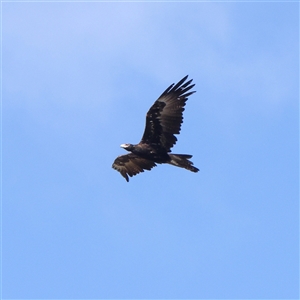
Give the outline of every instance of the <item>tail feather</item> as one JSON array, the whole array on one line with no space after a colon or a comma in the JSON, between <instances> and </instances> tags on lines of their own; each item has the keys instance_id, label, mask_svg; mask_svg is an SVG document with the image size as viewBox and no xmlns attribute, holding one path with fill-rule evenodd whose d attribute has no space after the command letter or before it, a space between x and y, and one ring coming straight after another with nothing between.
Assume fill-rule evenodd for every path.
<instances>
[{"instance_id":1,"label":"tail feather","mask_svg":"<svg viewBox=\"0 0 300 300\"><path fill-rule=\"evenodd\" d=\"M169 164L179 167L184 168L193 172L198 172L199 170L199 169L193 166L193 162L190 161L189 158L192 158L192 155L182 154L169 154L170 158Z\"/></svg>"}]
</instances>

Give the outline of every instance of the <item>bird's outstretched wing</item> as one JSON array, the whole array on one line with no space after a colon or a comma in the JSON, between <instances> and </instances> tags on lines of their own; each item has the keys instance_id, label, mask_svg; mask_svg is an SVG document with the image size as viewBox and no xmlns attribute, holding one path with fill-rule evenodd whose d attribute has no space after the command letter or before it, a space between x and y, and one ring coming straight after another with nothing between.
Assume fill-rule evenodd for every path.
<instances>
[{"instance_id":1,"label":"bird's outstretched wing","mask_svg":"<svg viewBox=\"0 0 300 300\"><path fill-rule=\"evenodd\" d=\"M189 96L196 91L187 92L195 85L191 84L192 80L185 82L188 76L186 76L175 85L173 84L169 86L155 102L149 110L146 116L146 127L141 142L154 145L159 148L161 148L165 151L170 152L170 149L173 147L177 140L174 134L180 134L181 125L183 120L183 113L185 104Z\"/></svg>"},{"instance_id":2,"label":"bird's outstretched wing","mask_svg":"<svg viewBox=\"0 0 300 300\"><path fill-rule=\"evenodd\" d=\"M138 156L132 153L130 153L130 154L118 156L115 160L112 166L115 170L119 171L124 178L125 178L128 183L129 179L128 175L131 177L141 172L144 172L144 170L150 170L154 167L156 166L155 162Z\"/></svg>"}]
</instances>

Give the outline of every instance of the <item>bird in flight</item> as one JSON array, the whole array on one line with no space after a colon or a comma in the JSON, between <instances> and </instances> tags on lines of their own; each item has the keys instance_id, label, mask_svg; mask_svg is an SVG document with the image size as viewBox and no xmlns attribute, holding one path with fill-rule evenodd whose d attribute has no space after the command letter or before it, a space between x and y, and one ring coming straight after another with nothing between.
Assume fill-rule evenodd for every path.
<instances>
[{"instance_id":1,"label":"bird in flight","mask_svg":"<svg viewBox=\"0 0 300 300\"><path fill-rule=\"evenodd\" d=\"M129 154L118 156L115 160L112 166L115 170L119 171L124 178L129 181L128 175L131 177L145 170L150 170L158 164L166 163L189 170L196 173L200 170L192 165L194 164L189 160L193 156L186 154L176 154L170 153L177 140L175 134L179 134L183 120L183 110L189 96L196 92L191 90L195 84L191 84L192 80L186 81L188 77L187 75L175 85L170 85L153 104L147 113L146 118L146 127L141 141L137 144L121 144L121 147L130 152Z\"/></svg>"}]
</instances>

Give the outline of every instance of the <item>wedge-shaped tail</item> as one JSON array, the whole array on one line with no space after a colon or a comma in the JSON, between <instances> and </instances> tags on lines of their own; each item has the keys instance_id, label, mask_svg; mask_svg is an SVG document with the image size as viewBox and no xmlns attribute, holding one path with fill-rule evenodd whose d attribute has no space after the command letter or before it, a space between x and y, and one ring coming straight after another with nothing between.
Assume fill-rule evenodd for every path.
<instances>
[{"instance_id":1,"label":"wedge-shaped tail","mask_svg":"<svg viewBox=\"0 0 300 300\"><path fill-rule=\"evenodd\" d=\"M193 162L192 162L188 159L192 158L192 155L182 154L169 154L169 155L171 159L168 163L175 166L179 167L184 168L193 172L198 172L199 170L199 169L193 166Z\"/></svg>"}]
</instances>

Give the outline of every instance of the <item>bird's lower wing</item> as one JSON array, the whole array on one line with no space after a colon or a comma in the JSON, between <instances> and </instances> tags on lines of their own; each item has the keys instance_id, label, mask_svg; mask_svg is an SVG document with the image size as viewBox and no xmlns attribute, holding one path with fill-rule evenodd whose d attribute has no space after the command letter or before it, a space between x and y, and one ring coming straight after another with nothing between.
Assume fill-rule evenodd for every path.
<instances>
[{"instance_id":1,"label":"bird's lower wing","mask_svg":"<svg viewBox=\"0 0 300 300\"><path fill-rule=\"evenodd\" d=\"M128 175L131 177L141 172L144 172L144 170L150 170L157 165L153 161L143 158L142 158L132 153L130 153L130 154L118 156L115 160L112 166L115 170L119 171L124 178L125 178L128 183L129 179Z\"/></svg>"}]
</instances>

